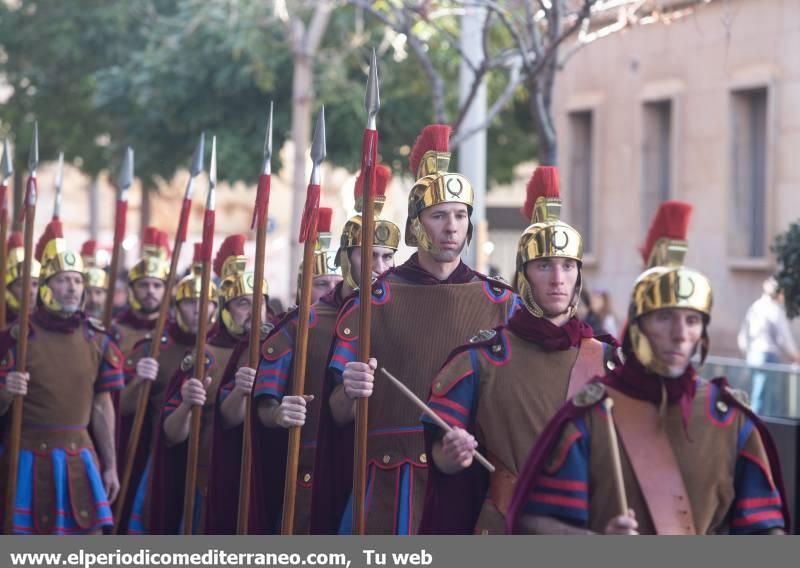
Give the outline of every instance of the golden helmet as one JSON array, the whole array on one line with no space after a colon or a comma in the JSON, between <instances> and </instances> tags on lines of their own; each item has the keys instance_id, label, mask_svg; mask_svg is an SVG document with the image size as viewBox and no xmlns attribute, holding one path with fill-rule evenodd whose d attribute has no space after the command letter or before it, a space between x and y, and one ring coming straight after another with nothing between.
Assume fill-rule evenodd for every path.
<instances>
[{"instance_id":1,"label":"golden helmet","mask_svg":"<svg viewBox=\"0 0 800 568\"><path fill-rule=\"evenodd\" d=\"M442 124L433 124L425 127L416 140L409 158L411 171L415 172L417 180L411 190L408 200L408 215L406 224L405 241L407 245L421 248L430 251L432 244L420 220L420 214L424 209L444 203L461 203L466 205L470 216L472 212L474 193L470 182L463 175L448 172L450 158L449 145L450 127ZM467 243L471 240L473 228L470 220L467 235Z\"/></svg>"},{"instance_id":2,"label":"golden helmet","mask_svg":"<svg viewBox=\"0 0 800 568\"><path fill-rule=\"evenodd\" d=\"M317 224L317 240L315 244L313 270L312 279L321 276L331 275L338 276L342 276L342 271L337 262L337 252L331 248L332 238L331 230L332 214L332 209L321 207L318 209ZM300 302L303 268L302 260L298 267L296 294L295 300L298 306Z\"/></svg>"},{"instance_id":3,"label":"golden helmet","mask_svg":"<svg viewBox=\"0 0 800 568\"><path fill-rule=\"evenodd\" d=\"M193 299L200 299L202 291L202 272L203 268L202 255L202 243L195 243L193 262L191 267L189 273L178 282L175 288L175 299L176 307L182 300ZM212 280L209 282L208 297L209 301L217 305L219 301L217 287ZM176 320L180 327L185 331L190 331L181 316L180 310L176 310ZM216 322L216 309L209 323Z\"/></svg>"},{"instance_id":4,"label":"golden helmet","mask_svg":"<svg viewBox=\"0 0 800 568\"><path fill-rule=\"evenodd\" d=\"M577 261L579 273L574 292L568 308L570 317L575 314L579 300L582 282L581 267L583 256L583 242L580 233L574 228L560 219L561 202L557 167L552 166L539 166L534 172L526 187L527 197L522 211L531 223L522 234L517 245L515 284L517 291L527 310L536 317L544 317L543 309L534 300L533 291L526 275L526 264L533 260L547 258L569 258Z\"/></svg>"},{"instance_id":5,"label":"golden helmet","mask_svg":"<svg viewBox=\"0 0 800 568\"><path fill-rule=\"evenodd\" d=\"M401 236L399 227L391 221L378 218L386 201L386 191L391 175L390 169L384 165L378 165L375 169L375 225L373 242L374 246L386 247L396 251L399 246ZM336 254L336 264L341 267L345 282L351 289L359 289L360 275L353 274L349 256L349 252L362 244L362 216L358 214L349 219L344 226L341 235L339 248ZM363 180L360 174L356 180L355 191L356 210L359 214L362 210L363 190Z\"/></svg>"},{"instance_id":6,"label":"golden helmet","mask_svg":"<svg viewBox=\"0 0 800 568\"><path fill-rule=\"evenodd\" d=\"M628 311L628 324L624 340L644 366L663 376L668 370L655 360L651 346L639 325L639 320L642 316L660 309L673 308L683 308L695 310L703 315L704 323L701 345L701 364L706 358L709 347L707 327L710 320L713 297L711 285L707 277L698 271L684 266L683 261L687 248L686 234L692 206L682 202L668 201L661 205L648 232L646 244L641 250L643 260L647 263L648 269L638 277L634 284Z\"/></svg>"},{"instance_id":7,"label":"golden helmet","mask_svg":"<svg viewBox=\"0 0 800 568\"><path fill-rule=\"evenodd\" d=\"M220 309L222 322L232 335L244 335L247 330L234 321L227 307L228 302L242 296L252 296L254 290L255 276L254 272L246 270L247 259L245 255L245 247L246 237L242 235L231 235L224 240L220 247L214 260L214 270L220 280L219 289ZM263 281L262 291L264 296L268 296L267 282Z\"/></svg>"},{"instance_id":8,"label":"golden helmet","mask_svg":"<svg viewBox=\"0 0 800 568\"><path fill-rule=\"evenodd\" d=\"M63 228L60 221L54 219L47 226L36 247L36 257L41 264L39 279L40 283L38 292L39 298L47 309L54 311L62 311L62 307L55 299L48 282L51 277L62 272L77 272L83 274L84 266L80 255L69 249L63 236Z\"/></svg>"},{"instance_id":9,"label":"golden helmet","mask_svg":"<svg viewBox=\"0 0 800 568\"><path fill-rule=\"evenodd\" d=\"M321 208L318 209L317 228L318 237L315 244L314 259L314 269L313 276L315 277L332 274L333 275L341 275L341 271L336 262L336 252L331 248L332 236L331 232L332 212L332 208Z\"/></svg>"},{"instance_id":10,"label":"golden helmet","mask_svg":"<svg viewBox=\"0 0 800 568\"><path fill-rule=\"evenodd\" d=\"M108 283L108 268L110 260L108 251L98 247L97 243L93 238L83 243L80 253L84 264L84 280L86 287L107 289Z\"/></svg>"},{"instance_id":11,"label":"golden helmet","mask_svg":"<svg viewBox=\"0 0 800 568\"><path fill-rule=\"evenodd\" d=\"M168 234L154 227L150 226L145 228L142 241L142 256L130 269L128 273L128 303L134 311L141 311L142 307L133 292L132 286L134 282L143 278L155 278L166 282L169 276L170 264L170 250Z\"/></svg>"},{"instance_id":12,"label":"golden helmet","mask_svg":"<svg viewBox=\"0 0 800 568\"><path fill-rule=\"evenodd\" d=\"M16 296L9 289L12 284L22 276L25 253L23 235L19 232L12 232L9 237L7 243L7 256L5 277L6 287L6 302L13 310L18 312L20 309L20 303ZM31 264L31 275L32 279L38 279L40 275L41 265L38 261L34 259Z\"/></svg>"}]
</instances>

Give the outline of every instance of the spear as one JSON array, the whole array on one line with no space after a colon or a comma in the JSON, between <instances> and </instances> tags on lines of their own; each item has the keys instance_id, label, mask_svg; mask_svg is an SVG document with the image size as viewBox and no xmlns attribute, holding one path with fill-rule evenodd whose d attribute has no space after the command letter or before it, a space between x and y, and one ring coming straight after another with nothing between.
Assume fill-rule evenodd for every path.
<instances>
[{"instance_id":1,"label":"spear","mask_svg":"<svg viewBox=\"0 0 800 568\"><path fill-rule=\"evenodd\" d=\"M13 174L13 167L7 138L4 142L2 161L0 159L0 329L4 329L6 325L6 286L5 277L7 261L7 241L9 220L8 215L8 203L7 199L8 187L6 183L8 178Z\"/></svg>"},{"instance_id":2,"label":"spear","mask_svg":"<svg viewBox=\"0 0 800 568\"><path fill-rule=\"evenodd\" d=\"M273 105L270 101L269 114L263 156L263 163L259 180L251 229L256 228L256 245L251 325L248 349L248 366L254 370L258 367L260 352L260 329L263 300L263 280L271 174ZM252 460L251 452L252 440L251 424L252 416L252 396L245 399L245 416L243 425L242 448L237 525L237 534L248 534L248 522Z\"/></svg>"},{"instance_id":3,"label":"spear","mask_svg":"<svg viewBox=\"0 0 800 568\"><path fill-rule=\"evenodd\" d=\"M200 260L202 264L201 287L198 312L200 313L196 338L194 377L204 384L206 369L206 344L207 338L209 293L214 230L215 224L215 191L217 180L216 139L215 135L212 139L211 158L209 172L209 186L203 224L202 252ZM202 411L201 406L192 406L191 413L187 455L184 501L184 534L193 535L193 521L197 480L197 469Z\"/></svg>"},{"instance_id":4,"label":"spear","mask_svg":"<svg viewBox=\"0 0 800 568\"><path fill-rule=\"evenodd\" d=\"M305 373L306 369L313 266L315 242L317 237L317 219L320 196L320 166L326 155L325 124L324 107L322 107L318 117L311 150L312 168L302 220L299 242L304 243L298 326L296 340L292 382L292 395L298 396L304 394ZM289 433L281 534L288 535L293 534L301 431L300 427L291 427Z\"/></svg>"},{"instance_id":5,"label":"spear","mask_svg":"<svg viewBox=\"0 0 800 568\"><path fill-rule=\"evenodd\" d=\"M16 372L26 373L29 323L30 290L32 283L33 236L37 195L37 168L39 160L38 135L38 122L35 122L28 165L29 174L23 206L22 215L24 222L24 243L25 255L23 265L23 292L20 301L19 329L16 352ZM8 438L8 481L6 486L5 507L5 533L13 534L18 469L23 409L23 396L14 396L11 413L11 425Z\"/></svg>"},{"instance_id":6,"label":"spear","mask_svg":"<svg viewBox=\"0 0 800 568\"><path fill-rule=\"evenodd\" d=\"M64 152L59 152L56 174L54 181L54 203L52 220L60 220L60 217L62 198L63 176Z\"/></svg>"},{"instance_id":7,"label":"spear","mask_svg":"<svg viewBox=\"0 0 800 568\"><path fill-rule=\"evenodd\" d=\"M126 230L126 220L128 201L128 193L133 181L134 161L134 151L129 146L126 150L117 183L117 198L115 216L115 225L113 245L107 285L106 299L104 309L103 324L106 329L110 329L112 323L114 294L117 274L119 270L122 243L124 239ZM60 197L58 202L60 206Z\"/></svg>"},{"instance_id":8,"label":"spear","mask_svg":"<svg viewBox=\"0 0 800 568\"><path fill-rule=\"evenodd\" d=\"M157 321L151 337L149 356L157 360L160 352L161 344L160 340L164 331L169 313L170 301L177 274L178 262L182 245L186 240L194 186L194 179L203 171L204 155L204 134L201 135L193 155L190 168L190 176L187 182L178 225L174 240L172 258ZM133 466L148 404L151 387L151 381L143 381L127 447L124 467L119 494L120 496L115 503L115 517L114 534L116 534L120 525L119 519L130 484Z\"/></svg>"},{"instance_id":9,"label":"spear","mask_svg":"<svg viewBox=\"0 0 800 568\"><path fill-rule=\"evenodd\" d=\"M367 114L367 124L363 134L361 172L364 182L362 213L361 263L360 286L361 299L359 317L360 329L358 360L368 364L371 348L371 310L370 293L372 281L372 254L374 234L375 168L377 157L378 133L376 127L376 118L380 105L376 55L373 49L365 98L365 107ZM368 398L359 398L356 405L356 415L354 451L353 498L353 534L365 535L365 507L367 452L368 414Z\"/></svg>"}]
</instances>

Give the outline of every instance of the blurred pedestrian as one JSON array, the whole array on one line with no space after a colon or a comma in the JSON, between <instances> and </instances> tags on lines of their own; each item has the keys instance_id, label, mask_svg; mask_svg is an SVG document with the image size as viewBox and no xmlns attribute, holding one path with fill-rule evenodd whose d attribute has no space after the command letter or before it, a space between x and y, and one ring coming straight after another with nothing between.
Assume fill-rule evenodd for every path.
<instances>
[{"instance_id":1,"label":"blurred pedestrian","mask_svg":"<svg viewBox=\"0 0 800 568\"><path fill-rule=\"evenodd\" d=\"M783 293L779 291L777 281L771 277L763 282L763 295L751 305L746 314L737 338L739 348L750 366L759 366L769 363L800 363L800 355L790 329L783 302ZM763 395L767 374L762 370L757 370L752 376L751 403L754 411L775 411L764 404L769 400L776 400L781 397L772 396L768 398ZM776 385L775 389L781 388Z\"/></svg>"},{"instance_id":2,"label":"blurred pedestrian","mask_svg":"<svg viewBox=\"0 0 800 568\"><path fill-rule=\"evenodd\" d=\"M605 290L595 291L591 293L591 311L595 316L599 322L600 327L608 334L617 337L618 331L618 326L616 318L613 311L610 294Z\"/></svg>"}]
</instances>

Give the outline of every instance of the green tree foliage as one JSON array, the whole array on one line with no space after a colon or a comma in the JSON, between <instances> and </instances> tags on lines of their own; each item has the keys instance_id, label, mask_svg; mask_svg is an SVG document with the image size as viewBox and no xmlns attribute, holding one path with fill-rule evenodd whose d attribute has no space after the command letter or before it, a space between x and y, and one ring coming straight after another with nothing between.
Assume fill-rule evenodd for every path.
<instances>
[{"instance_id":1,"label":"green tree foliage","mask_svg":"<svg viewBox=\"0 0 800 568\"><path fill-rule=\"evenodd\" d=\"M16 170L24 170L32 122L39 119L42 159L50 159L61 149L69 160L91 175L107 167L114 168L126 145L136 149L136 173L149 185L158 177L167 178L187 163L200 130L217 137L221 180L254 182L259 170L268 101L275 100L274 146L280 147L290 130L292 58L283 22L276 18L269 3L257 1L195 0L53 1L0 3L0 77L14 92L0 110L0 133L16 137ZM387 30L372 18L363 18L354 8L341 5L334 10L316 65L315 105L326 104L329 161L353 169L359 165L361 135L365 119L363 105L366 72L372 46L379 46L382 105L379 121L381 157L397 171L407 171L407 155L418 131L433 119L431 92L419 64L398 41L388 41ZM522 91L508 112L501 114L489 130L490 178L506 182L515 162L532 157L535 147ZM441 33L429 29L427 47L447 82L447 105L454 114L457 110L458 53ZM490 79L490 90L503 89L502 80ZM457 19L447 22L451 34L457 33Z\"/></svg>"},{"instance_id":2,"label":"green tree foliage","mask_svg":"<svg viewBox=\"0 0 800 568\"><path fill-rule=\"evenodd\" d=\"M789 318L797 317L800 313L800 221L791 224L787 231L777 236L771 250L776 256L778 264L778 269L775 277L781 290L784 294L786 311Z\"/></svg>"}]
</instances>

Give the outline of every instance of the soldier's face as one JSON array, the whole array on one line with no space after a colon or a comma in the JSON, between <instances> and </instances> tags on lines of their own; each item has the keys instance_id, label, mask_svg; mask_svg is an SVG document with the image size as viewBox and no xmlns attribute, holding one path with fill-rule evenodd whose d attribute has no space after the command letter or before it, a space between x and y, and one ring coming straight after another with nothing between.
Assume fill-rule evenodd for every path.
<instances>
[{"instance_id":1,"label":"soldier's face","mask_svg":"<svg viewBox=\"0 0 800 568\"><path fill-rule=\"evenodd\" d=\"M639 323L642 333L647 337L656 360L669 370L669 377L680 377L686 370L702 336L704 323L702 314L694 310L683 308L667 308L654 311L641 317Z\"/></svg>"},{"instance_id":2,"label":"soldier's face","mask_svg":"<svg viewBox=\"0 0 800 568\"><path fill-rule=\"evenodd\" d=\"M576 284L579 274L579 266L575 260L566 258L546 258L532 260L526 264L525 269L526 276L531 287L534 300L544 313L545 317L554 318L566 312L574 296Z\"/></svg>"},{"instance_id":3,"label":"soldier's face","mask_svg":"<svg viewBox=\"0 0 800 568\"><path fill-rule=\"evenodd\" d=\"M83 275L78 272L62 272L55 275L49 279L48 284L52 291L54 300L60 304L63 312L70 313L75 313L80 309L84 286Z\"/></svg>"},{"instance_id":4,"label":"soldier's face","mask_svg":"<svg viewBox=\"0 0 800 568\"><path fill-rule=\"evenodd\" d=\"M395 266L395 251L391 248L379 246L374 246L372 256L372 269L373 277L379 276L391 268ZM349 257L354 279L359 282L361 271L361 248L354 248L349 253Z\"/></svg>"},{"instance_id":5,"label":"soldier's face","mask_svg":"<svg viewBox=\"0 0 800 568\"><path fill-rule=\"evenodd\" d=\"M249 333L252 323L252 315L253 301L252 296L240 296L227 303L227 308L234 322L238 325L244 327ZM261 322L265 321L266 315L266 301L261 304Z\"/></svg>"},{"instance_id":6,"label":"soldier's face","mask_svg":"<svg viewBox=\"0 0 800 568\"><path fill-rule=\"evenodd\" d=\"M29 301L29 312L31 312L35 309L36 303L36 298L38 294L39 280L35 278L31 280L31 285ZM22 300L22 279L19 278L10 285L8 289L20 304Z\"/></svg>"},{"instance_id":7,"label":"soldier's face","mask_svg":"<svg viewBox=\"0 0 800 568\"><path fill-rule=\"evenodd\" d=\"M200 309L200 303L198 299L186 299L179 302L177 306L183 321L190 331L196 333L199 327ZM209 302L207 308L207 312L206 316L209 324L217 306L215 302Z\"/></svg>"},{"instance_id":8,"label":"soldier's face","mask_svg":"<svg viewBox=\"0 0 800 568\"><path fill-rule=\"evenodd\" d=\"M165 286L163 281L156 278L146 277L135 281L132 286L134 296L141 306L144 313L152 313L157 312L164 297Z\"/></svg>"},{"instance_id":9,"label":"soldier's face","mask_svg":"<svg viewBox=\"0 0 800 568\"><path fill-rule=\"evenodd\" d=\"M329 275L331 274L314 277L312 283L311 300L312 304L316 302L335 288L338 283L342 281L343 277L339 275Z\"/></svg>"},{"instance_id":10,"label":"soldier's face","mask_svg":"<svg viewBox=\"0 0 800 568\"><path fill-rule=\"evenodd\" d=\"M84 311L89 317L101 318L103 314L106 300L107 292L104 288L90 287L85 290L86 291Z\"/></svg>"},{"instance_id":11,"label":"soldier's face","mask_svg":"<svg viewBox=\"0 0 800 568\"><path fill-rule=\"evenodd\" d=\"M458 203L444 203L424 209L420 215L420 220L434 248L429 252L437 262L451 262L458 259L465 245L469 226L469 213L466 205Z\"/></svg>"}]
</instances>

